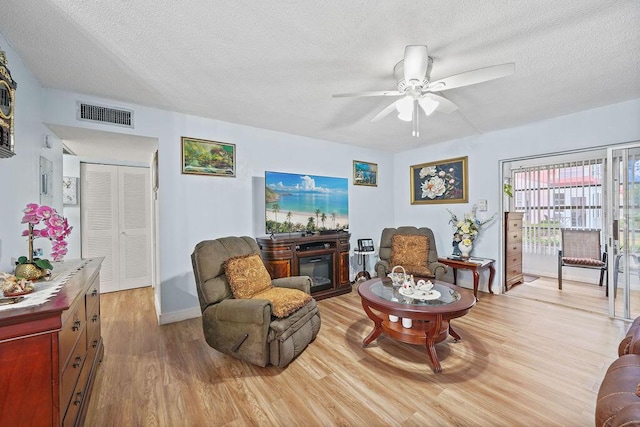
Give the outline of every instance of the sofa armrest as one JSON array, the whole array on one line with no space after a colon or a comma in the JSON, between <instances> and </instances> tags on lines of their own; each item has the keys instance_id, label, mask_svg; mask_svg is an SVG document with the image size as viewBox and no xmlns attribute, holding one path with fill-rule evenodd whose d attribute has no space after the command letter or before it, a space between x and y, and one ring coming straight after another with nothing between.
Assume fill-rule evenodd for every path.
<instances>
[{"instance_id":1,"label":"sofa armrest","mask_svg":"<svg viewBox=\"0 0 640 427\"><path fill-rule=\"evenodd\" d=\"M306 293L306 294L310 294L311 292L312 279L307 276L291 276L293 277L288 277L273 279L272 282L273 286L276 287L294 289L300 290Z\"/></svg>"},{"instance_id":2,"label":"sofa armrest","mask_svg":"<svg viewBox=\"0 0 640 427\"><path fill-rule=\"evenodd\" d=\"M388 261L386 260L381 259L375 264L374 269L377 275L377 277L383 278L387 276L388 272L390 272L390 265Z\"/></svg>"},{"instance_id":3,"label":"sofa armrest","mask_svg":"<svg viewBox=\"0 0 640 427\"><path fill-rule=\"evenodd\" d=\"M216 316L217 320L223 322L229 322L261 325L269 321L271 314L271 305L269 301L257 299L227 299L220 302L217 307Z\"/></svg>"},{"instance_id":4,"label":"sofa armrest","mask_svg":"<svg viewBox=\"0 0 640 427\"><path fill-rule=\"evenodd\" d=\"M436 280L440 280L446 274L447 270L447 266L444 264L436 261L436 262L429 263L428 266L432 273L433 273Z\"/></svg>"},{"instance_id":5,"label":"sofa armrest","mask_svg":"<svg viewBox=\"0 0 640 427\"><path fill-rule=\"evenodd\" d=\"M618 349L618 355L621 356L625 354L640 354L640 316L634 320L628 331L626 335L620 343Z\"/></svg>"}]
</instances>

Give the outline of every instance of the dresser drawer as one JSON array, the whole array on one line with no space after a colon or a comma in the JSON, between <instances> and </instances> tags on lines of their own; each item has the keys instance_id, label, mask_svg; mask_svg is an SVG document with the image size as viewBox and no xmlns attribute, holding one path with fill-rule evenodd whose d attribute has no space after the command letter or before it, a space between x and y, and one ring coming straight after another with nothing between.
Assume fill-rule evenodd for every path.
<instances>
[{"instance_id":1,"label":"dresser drawer","mask_svg":"<svg viewBox=\"0 0 640 427\"><path fill-rule=\"evenodd\" d=\"M522 276L522 264L516 264L512 265L508 265L505 273L506 275L506 279L509 280L517 276Z\"/></svg>"},{"instance_id":2,"label":"dresser drawer","mask_svg":"<svg viewBox=\"0 0 640 427\"><path fill-rule=\"evenodd\" d=\"M71 396L71 400L69 401L67 406L63 407L61 412L65 412L66 409L62 425L65 426L75 426L76 424L77 418L88 391L86 387L92 367L92 362L88 357L81 369L81 371L77 382L72 390Z\"/></svg>"},{"instance_id":3,"label":"dresser drawer","mask_svg":"<svg viewBox=\"0 0 640 427\"><path fill-rule=\"evenodd\" d=\"M86 305L87 312L91 312L95 306L99 306L100 300L99 278L93 282L91 286L87 291L85 295ZM99 312L99 307L98 309Z\"/></svg>"},{"instance_id":4,"label":"dresser drawer","mask_svg":"<svg viewBox=\"0 0 640 427\"><path fill-rule=\"evenodd\" d=\"M86 328L83 328L80 334L80 338L74 347L69 362L62 372L61 381L61 407L64 409L68 405L87 357Z\"/></svg>"},{"instance_id":5,"label":"dresser drawer","mask_svg":"<svg viewBox=\"0 0 640 427\"><path fill-rule=\"evenodd\" d=\"M89 348L95 340L100 337L101 333L100 323L100 313L89 313L87 321L87 343Z\"/></svg>"},{"instance_id":6,"label":"dresser drawer","mask_svg":"<svg viewBox=\"0 0 640 427\"><path fill-rule=\"evenodd\" d=\"M522 220L515 219L511 219L509 220L508 220L506 225L506 229L510 231L517 231L522 229Z\"/></svg>"},{"instance_id":7,"label":"dresser drawer","mask_svg":"<svg viewBox=\"0 0 640 427\"><path fill-rule=\"evenodd\" d=\"M507 269L512 268L514 265L518 264L522 264L522 254L521 250L516 250L514 251L508 251L505 256L505 258Z\"/></svg>"},{"instance_id":8,"label":"dresser drawer","mask_svg":"<svg viewBox=\"0 0 640 427\"><path fill-rule=\"evenodd\" d=\"M84 301L84 299L80 299L80 303L76 304L69 308L70 312L59 334L59 368L61 372L66 365L73 349L74 349L76 343L85 330L86 326L86 311ZM86 333L84 344L86 350Z\"/></svg>"},{"instance_id":9,"label":"dresser drawer","mask_svg":"<svg viewBox=\"0 0 640 427\"><path fill-rule=\"evenodd\" d=\"M506 242L522 242L522 229L518 229L520 230L507 230L506 233Z\"/></svg>"}]
</instances>

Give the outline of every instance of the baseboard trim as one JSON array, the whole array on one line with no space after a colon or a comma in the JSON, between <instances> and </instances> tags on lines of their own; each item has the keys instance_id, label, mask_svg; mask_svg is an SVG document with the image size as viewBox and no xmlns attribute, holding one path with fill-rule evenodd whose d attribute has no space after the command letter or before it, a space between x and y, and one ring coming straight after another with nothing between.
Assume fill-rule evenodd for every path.
<instances>
[{"instance_id":1,"label":"baseboard trim","mask_svg":"<svg viewBox=\"0 0 640 427\"><path fill-rule=\"evenodd\" d=\"M201 311L199 307L195 307L187 309L168 313L161 313L158 317L158 321L159 325L163 325L177 322L194 318L201 317Z\"/></svg>"}]
</instances>

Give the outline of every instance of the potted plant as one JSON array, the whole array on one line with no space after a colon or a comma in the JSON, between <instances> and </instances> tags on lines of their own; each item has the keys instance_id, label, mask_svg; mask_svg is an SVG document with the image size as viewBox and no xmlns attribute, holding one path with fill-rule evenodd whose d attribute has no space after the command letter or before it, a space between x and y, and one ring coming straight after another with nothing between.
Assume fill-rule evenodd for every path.
<instances>
[{"instance_id":1,"label":"potted plant","mask_svg":"<svg viewBox=\"0 0 640 427\"><path fill-rule=\"evenodd\" d=\"M60 261L67 252L67 243L64 239L70 234L72 227L68 226L68 221L63 217L54 209L48 206L31 203L27 205L23 211L25 214L21 222L28 225L27 229L23 231L22 235L28 237L28 256L23 256L19 257L16 263L15 276L30 280L35 280L46 275L48 270L52 270L53 266L48 259L34 258L33 245L33 240L40 237L47 238L52 241L52 247L51 258L55 261ZM42 224L42 228L35 228Z\"/></svg>"}]
</instances>

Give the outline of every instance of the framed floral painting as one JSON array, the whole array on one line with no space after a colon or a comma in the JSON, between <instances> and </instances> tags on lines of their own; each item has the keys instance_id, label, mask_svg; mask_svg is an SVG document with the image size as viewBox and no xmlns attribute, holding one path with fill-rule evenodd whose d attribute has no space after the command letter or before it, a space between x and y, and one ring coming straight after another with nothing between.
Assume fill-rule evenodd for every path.
<instances>
[{"instance_id":1,"label":"framed floral painting","mask_svg":"<svg viewBox=\"0 0 640 427\"><path fill-rule=\"evenodd\" d=\"M410 166L411 198L411 204L463 203L468 203L468 175L467 170L468 156Z\"/></svg>"}]
</instances>

